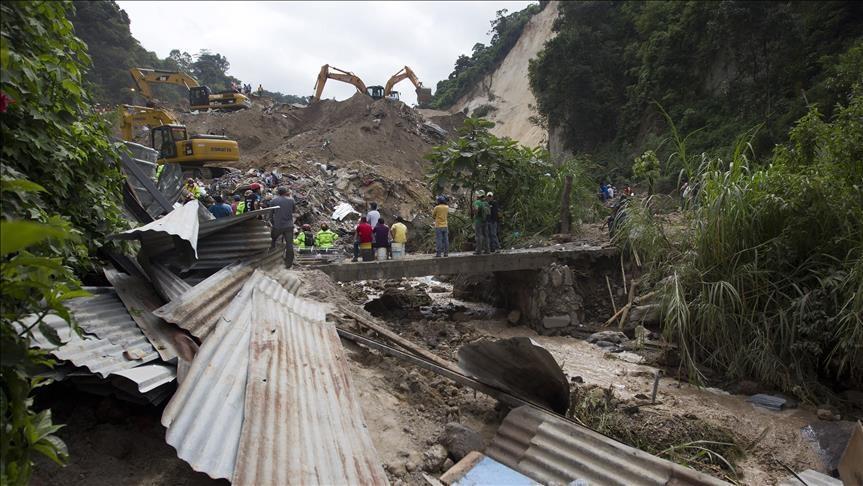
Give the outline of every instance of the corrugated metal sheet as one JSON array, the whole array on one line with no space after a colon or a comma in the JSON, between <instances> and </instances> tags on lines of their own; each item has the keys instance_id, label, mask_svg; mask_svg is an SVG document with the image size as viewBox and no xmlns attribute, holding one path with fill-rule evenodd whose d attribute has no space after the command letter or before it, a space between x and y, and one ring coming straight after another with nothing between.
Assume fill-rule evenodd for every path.
<instances>
[{"instance_id":1,"label":"corrugated metal sheet","mask_svg":"<svg viewBox=\"0 0 863 486\"><path fill-rule=\"evenodd\" d=\"M217 233L233 225L246 221L260 217L264 219L268 219L270 213L277 208L273 207L249 212L239 215L213 219L208 221L201 221L198 234L200 238L204 238L215 233Z\"/></svg>"},{"instance_id":2,"label":"corrugated metal sheet","mask_svg":"<svg viewBox=\"0 0 863 486\"><path fill-rule=\"evenodd\" d=\"M185 281L166 266L160 263L148 263L144 266L146 272L156 290L166 301L170 301L180 296L193 287Z\"/></svg>"},{"instance_id":3,"label":"corrugated metal sheet","mask_svg":"<svg viewBox=\"0 0 863 486\"><path fill-rule=\"evenodd\" d=\"M48 351L57 358L71 363L76 366L84 368L104 378L112 373L136 367L142 364L156 360L160 357L153 347L140 331L127 313L125 319L113 321L114 331L105 326L101 329L116 339L118 343L113 343L108 339L86 333L83 338L74 333L63 319L55 315L46 316L45 323L55 330L64 344L58 348L49 342L35 326L32 331L33 337L30 345ZM25 328L35 322L36 316L31 316L21 322Z\"/></svg>"},{"instance_id":4,"label":"corrugated metal sheet","mask_svg":"<svg viewBox=\"0 0 863 486\"><path fill-rule=\"evenodd\" d=\"M190 270L209 269L219 269L234 262L253 256L269 249L271 244L270 229L264 221L257 219L251 219L228 227L210 236L201 239L198 243L198 253L197 258L189 268Z\"/></svg>"},{"instance_id":5,"label":"corrugated metal sheet","mask_svg":"<svg viewBox=\"0 0 863 486\"><path fill-rule=\"evenodd\" d=\"M175 336L184 332L178 328L153 315L153 310L164 304L149 283L139 278L129 275L120 273L113 269L107 267L104 272L107 279L113 286L119 297L134 320L164 361L170 361L178 356L173 343Z\"/></svg>"},{"instance_id":6,"label":"corrugated metal sheet","mask_svg":"<svg viewBox=\"0 0 863 486\"><path fill-rule=\"evenodd\" d=\"M196 200L192 200L157 220L143 226L112 235L112 239L130 240L139 238L142 242L142 247L147 254L155 255L172 248L186 260L190 261L197 257L197 245L199 225L199 218L198 211L200 203Z\"/></svg>"},{"instance_id":7,"label":"corrugated metal sheet","mask_svg":"<svg viewBox=\"0 0 863 486\"><path fill-rule=\"evenodd\" d=\"M354 485L387 484L386 476L365 424L356 394L352 387L347 364L334 324L324 322L326 308L324 304L296 299L273 280L266 277L256 288L252 297L252 332L245 402L245 416L232 483L239 485L278 484L299 484Z\"/></svg>"},{"instance_id":8,"label":"corrugated metal sheet","mask_svg":"<svg viewBox=\"0 0 863 486\"><path fill-rule=\"evenodd\" d=\"M792 476L785 479L777 486L843 486L843 482L840 480L811 469L807 469L797 474L800 479Z\"/></svg>"},{"instance_id":9,"label":"corrugated metal sheet","mask_svg":"<svg viewBox=\"0 0 863 486\"><path fill-rule=\"evenodd\" d=\"M187 330L196 337L203 340L210 334L225 311L229 306L254 270L259 269L267 271L292 292L296 293L302 282L292 273L284 270L282 262L282 250L277 250L263 257L225 267L193 287L187 292L154 311L154 314ZM282 271L277 270L282 266Z\"/></svg>"},{"instance_id":10,"label":"corrugated metal sheet","mask_svg":"<svg viewBox=\"0 0 863 486\"><path fill-rule=\"evenodd\" d=\"M156 363L139 366L134 368L113 373L110 377L111 384L130 394L138 393L145 397L151 404L159 404L169 397L173 390L173 382L177 379L176 367L161 363Z\"/></svg>"},{"instance_id":11,"label":"corrugated metal sheet","mask_svg":"<svg viewBox=\"0 0 863 486\"><path fill-rule=\"evenodd\" d=\"M239 484L309 483L310 475L321 474L321 478L362 478L350 484L381 483L387 480L375 455L372 444L363 425L358 403L350 388L345 363L334 327L322 323L326 308L321 304L298 298L263 272L257 270L248 279L198 353L188 373L163 413L162 423L167 429L166 440L192 468L216 478L232 479ZM252 344L252 331L256 306L266 306L267 323L279 315L288 315L296 327L289 342L284 340L288 330L279 333L279 356L286 360L289 349L296 365L280 370L257 357L253 368L255 372L291 373L278 380L276 390L264 391L256 386L249 391L272 399L246 399L251 350L262 346ZM286 436L283 431L305 429L302 436ZM302 472L291 465L298 460L292 456L302 457ZM264 448L251 452L252 443ZM242 456L237 454L244 438ZM365 438L354 437L355 433L365 434ZM328 484L348 484L343 480ZM259 294L253 305L253 294ZM247 415L246 406L253 407Z\"/></svg>"},{"instance_id":12,"label":"corrugated metal sheet","mask_svg":"<svg viewBox=\"0 0 863 486\"><path fill-rule=\"evenodd\" d=\"M230 304L213 332L200 348L187 374L163 412L161 423L167 428L166 442L175 448L179 457L188 463L194 470L205 473L214 478L230 479L233 473L244 414L244 404L251 332L251 292L262 274L256 272L245 284L239 295L231 299Z\"/></svg>"},{"instance_id":13,"label":"corrugated metal sheet","mask_svg":"<svg viewBox=\"0 0 863 486\"><path fill-rule=\"evenodd\" d=\"M486 455L544 484L568 484L578 479L584 479L590 484L617 485L722 485L729 484L713 477L657 457L616 441L554 415L529 406L523 406L511 411L499 428L493 442L485 451Z\"/></svg>"}]
</instances>

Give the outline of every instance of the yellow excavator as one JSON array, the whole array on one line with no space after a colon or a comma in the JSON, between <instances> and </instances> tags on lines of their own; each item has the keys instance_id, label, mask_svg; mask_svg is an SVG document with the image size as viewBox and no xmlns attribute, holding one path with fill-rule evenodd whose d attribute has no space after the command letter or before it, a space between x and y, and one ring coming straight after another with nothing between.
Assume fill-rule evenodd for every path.
<instances>
[{"instance_id":1,"label":"yellow excavator","mask_svg":"<svg viewBox=\"0 0 863 486\"><path fill-rule=\"evenodd\" d=\"M144 126L149 128L149 145L160 153L158 163L177 163L184 167L197 170L207 164L239 161L239 151L237 142L222 135L200 134L189 135L186 128L167 109L129 105L120 105L121 133L123 140L134 141L135 129Z\"/></svg>"},{"instance_id":2,"label":"yellow excavator","mask_svg":"<svg viewBox=\"0 0 863 486\"><path fill-rule=\"evenodd\" d=\"M356 87L357 91L367 94L375 100L385 98L399 100L398 92L393 90L394 85L405 79L410 79L416 88L418 104L421 108L427 106L431 99L431 88L425 88L411 69L406 66L390 78L385 86L366 86L362 80L354 73L325 64L321 68L314 88L315 93L312 101L319 101L328 78L351 84Z\"/></svg>"},{"instance_id":3,"label":"yellow excavator","mask_svg":"<svg viewBox=\"0 0 863 486\"><path fill-rule=\"evenodd\" d=\"M206 86L200 86L195 78L185 73L177 71L167 71L142 68L131 68L129 71L139 93L150 103L156 104L150 84L169 84L183 86L189 91L189 102L192 110L205 110L209 109L227 111L249 108L251 104L249 98L240 93L231 91L214 93Z\"/></svg>"},{"instance_id":4,"label":"yellow excavator","mask_svg":"<svg viewBox=\"0 0 863 486\"><path fill-rule=\"evenodd\" d=\"M432 97L432 93L430 88L425 88L411 68L405 65L400 71L390 77L385 86L383 96L386 97L398 97L397 92L393 91L394 85L405 79L409 79L416 88L418 106L421 108L427 107L430 102Z\"/></svg>"}]
</instances>

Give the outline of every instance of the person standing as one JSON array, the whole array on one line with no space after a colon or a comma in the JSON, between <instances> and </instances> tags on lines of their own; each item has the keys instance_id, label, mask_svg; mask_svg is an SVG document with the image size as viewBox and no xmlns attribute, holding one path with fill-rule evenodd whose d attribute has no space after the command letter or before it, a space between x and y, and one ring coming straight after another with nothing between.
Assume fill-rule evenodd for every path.
<instances>
[{"instance_id":1,"label":"person standing","mask_svg":"<svg viewBox=\"0 0 863 486\"><path fill-rule=\"evenodd\" d=\"M435 246L436 252L435 257L448 256L448 219L449 209L444 196L438 196L436 200L437 204L434 208L432 214L434 220L435 236Z\"/></svg>"},{"instance_id":2,"label":"person standing","mask_svg":"<svg viewBox=\"0 0 863 486\"><path fill-rule=\"evenodd\" d=\"M246 190L244 194L243 203L243 209L242 213L247 213L259 209L257 196L255 194L252 190Z\"/></svg>"},{"instance_id":3,"label":"person standing","mask_svg":"<svg viewBox=\"0 0 863 486\"><path fill-rule=\"evenodd\" d=\"M383 218L379 218L376 225L373 229L374 233L374 240L373 247L374 249L381 248L385 248L386 250L387 259L391 259L392 253L391 255L390 234L390 228L385 224L385 220Z\"/></svg>"},{"instance_id":4,"label":"person standing","mask_svg":"<svg viewBox=\"0 0 863 486\"><path fill-rule=\"evenodd\" d=\"M217 195L213 198L215 203L208 208L211 214L216 218L220 218L230 216L233 214L232 207L225 203L223 198L221 195Z\"/></svg>"},{"instance_id":5,"label":"person standing","mask_svg":"<svg viewBox=\"0 0 863 486\"><path fill-rule=\"evenodd\" d=\"M499 205L492 192L488 192L485 199L489 207L489 214L487 219L489 239L489 245L490 251L496 253L500 251L500 243L498 234L499 224Z\"/></svg>"},{"instance_id":6,"label":"person standing","mask_svg":"<svg viewBox=\"0 0 863 486\"><path fill-rule=\"evenodd\" d=\"M235 214L240 214L238 211L238 206L241 202L241 197L238 195L234 195L232 199L233 199L233 201L231 205L232 210L232 214L237 215Z\"/></svg>"},{"instance_id":7,"label":"person standing","mask_svg":"<svg viewBox=\"0 0 863 486\"><path fill-rule=\"evenodd\" d=\"M357 261L360 254L360 245L364 243L372 243L373 239L373 230L366 217L361 217L360 221L355 230L355 237L353 262Z\"/></svg>"},{"instance_id":8,"label":"person standing","mask_svg":"<svg viewBox=\"0 0 863 486\"><path fill-rule=\"evenodd\" d=\"M279 187L277 190L277 196L272 199L271 206L279 208L274 211L273 218L273 226L271 232L271 245L270 250L273 250L279 237L283 237L285 241L286 247L284 258L286 268L291 268L294 259L293 240L293 212L295 205L294 200L288 195L288 191L286 187Z\"/></svg>"},{"instance_id":9,"label":"person standing","mask_svg":"<svg viewBox=\"0 0 863 486\"><path fill-rule=\"evenodd\" d=\"M405 220L400 216L396 218L396 223L390 227L390 233L393 238L393 243L398 243L401 247L404 255L404 248L408 241L408 228L405 224Z\"/></svg>"},{"instance_id":10,"label":"person standing","mask_svg":"<svg viewBox=\"0 0 863 486\"><path fill-rule=\"evenodd\" d=\"M476 198L473 205L474 211L474 216L473 220L475 231L475 249L474 254L487 254L490 252L489 245L488 226L487 221L489 211L489 207L485 199L485 192L481 190L476 192Z\"/></svg>"},{"instance_id":11,"label":"person standing","mask_svg":"<svg viewBox=\"0 0 863 486\"><path fill-rule=\"evenodd\" d=\"M369 224L372 228L375 228L380 217L380 213L379 212L377 203L373 202L370 205L370 211L368 212L366 217Z\"/></svg>"}]
</instances>

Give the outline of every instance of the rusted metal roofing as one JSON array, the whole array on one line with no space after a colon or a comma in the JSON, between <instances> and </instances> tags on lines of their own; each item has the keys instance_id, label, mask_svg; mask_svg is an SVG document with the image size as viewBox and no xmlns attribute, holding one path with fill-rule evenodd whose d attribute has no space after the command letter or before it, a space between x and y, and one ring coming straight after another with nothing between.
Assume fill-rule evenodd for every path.
<instances>
[{"instance_id":1,"label":"rusted metal roofing","mask_svg":"<svg viewBox=\"0 0 863 486\"><path fill-rule=\"evenodd\" d=\"M153 285L156 290L166 301L170 301L180 296L193 287L185 281L166 266L160 263L151 263L145 264L145 270Z\"/></svg>"},{"instance_id":2,"label":"rusted metal roofing","mask_svg":"<svg viewBox=\"0 0 863 486\"><path fill-rule=\"evenodd\" d=\"M365 424L358 398L351 385L348 366L334 324L325 322L326 305L300 299L291 302L292 295L272 279L264 278L256 287L252 296L252 331L245 401L245 416L232 483L239 485L278 484L387 484L386 476Z\"/></svg>"},{"instance_id":3,"label":"rusted metal roofing","mask_svg":"<svg viewBox=\"0 0 863 486\"><path fill-rule=\"evenodd\" d=\"M104 299L87 298L89 302L79 298L71 310L82 328L87 333L82 337L72 331L68 323L58 316L50 314L44 318L45 323L56 331L64 345L58 347L51 343L35 326L32 330L32 345L48 351L58 359L67 361L76 366L85 368L104 378L112 373L133 368L158 359L159 355L137 326L116 296L107 295ZM36 316L31 316L20 323L25 327L35 322ZM113 298L113 303L106 303L107 298ZM90 330L94 330L100 334L95 334ZM97 316L96 308L100 309Z\"/></svg>"},{"instance_id":4,"label":"rusted metal roofing","mask_svg":"<svg viewBox=\"0 0 863 486\"><path fill-rule=\"evenodd\" d=\"M167 429L166 440L192 468L216 478L230 479L237 484L281 484L318 482L324 484L385 484L386 479L363 422L357 399L351 388L344 356L333 325L325 323L326 305L298 298L262 271L255 271L228 307L215 329L201 347L188 373L163 413L162 423ZM279 326L275 336L268 336L269 328L260 325ZM267 379L267 384L247 380L250 368L252 380ZM289 359L297 366L285 366ZM264 348L270 349L270 354L262 354Z\"/></svg>"},{"instance_id":5,"label":"rusted metal roofing","mask_svg":"<svg viewBox=\"0 0 863 486\"><path fill-rule=\"evenodd\" d=\"M183 294L156 310L154 314L187 330L196 337L202 340L206 339L254 270L259 269L270 272L276 279L295 293L299 288L301 281L288 271L278 272L278 268L282 266L282 250L280 249L258 258L227 266L193 287Z\"/></svg>"},{"instance_id":6,"label":"rusted metal roofing","mask_svg":"<svg viewBox=\"0 0 863 486\"><path fill-rule=\"evenodd\" d=\"M240 215L231 216L200 222L199 230L198 234L200 238L204 238L215 233L217 233L231 226L248 220L262 218L267 219L269 214L277 208L271 207L244 213Z\"/></svg>"},{"instance_id":7,"label":"rusted metal roofing","mask_svg":"<svg viewBox=\"0 0 863 486\"><path fill-rule=\"evenodd\" d=\"M716 478L628 446L557 416L529 406L522 406L511 411L499 428L493 442L485 451L486 455L526 475L543 484L568 484L578 479L586 480L590 484L617 485L723 485L728 484Z\"/></svg>"},{"instance_id":8,"label":"rusted metal roofing","mask_svg":"<svg viewBox=\"0 0 863 486\"><path fill-rule=\"evenodd\" d=\"M142 247L150 254L157 254L169 249L172 245L187 261L197 257L197 245L199 225L199 217L198 213L199 205L198 200L193 200L172 211L163 217L143 226L112 235L112 239L130 240L139 238L142 242Z\"/></svg>"},{"instance_id":9,"label":"rusted metal roofing","mask_svg":"<svg viewBox=\"0 0 863 486\"><path fill-rule=\"evenodd\" d=\"M179 457L188 463L194 470L208 474L212 478L231 479L233 473L244 415L246 379L248 366L251 318L251 294L258 280L264 274L255 272L245 283L239 295L232 299L212 334L202 344L188 372L163 412L161 423L167 428L166 442L175 448Z\"/></svg>"},{"instance_id":10,"label":"rusted metal roofing","mask_svg":"<svg viewBox=\"0 0 863 486\"><path fill-rule=\"evenodd\" d=\"M170 361L178 356L173 343L176 335L184 333L178 328L153 315L153 310L164 304L149 283L137 277L121 273L111 268L105 268L104 272L107 279L113 286L119 297L134 320L164 361Z\"/></svg>"},{"instance_id":11,"label":"rusted metal roofing","mask_svg":"<svg viewBox=\"0 0 863 486\"><path fill-rule=\"evenodd\" d=\"M209 269L219 269L236 261L253 256L269 249L271 242L270 229L264 221L257 219L250 219L223 229L217 233L213 234L198 241L198 256L189 268L190 270Z\"/></svg>"}]
</instances>

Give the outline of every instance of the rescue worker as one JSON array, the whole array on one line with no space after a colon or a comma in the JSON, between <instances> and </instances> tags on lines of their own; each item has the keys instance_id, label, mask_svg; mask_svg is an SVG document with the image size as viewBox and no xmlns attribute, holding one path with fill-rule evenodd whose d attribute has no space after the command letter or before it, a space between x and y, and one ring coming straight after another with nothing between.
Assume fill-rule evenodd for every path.
<instances>
[{"instance_id":1,"label":"rescue worker","mask_svg":"<svg viewBox=\"0 0 863 486\"><path fill-rule=\"evenodd\" d=\"M233 199L233 201L231 205L232 210L232 214L236 215L239 214L238 210L238 206L241 202L241 197L238 195L234 195L232 199Z\"/></svg>"},{"instance_id":2,"label":"rescue worker","mask_svg":"<svg viewBox=\"0 0 863 486\"><path fill-rule=\"evenodd\" d=\"M188 178L184 184L183 189L187 191L194 199L200 198L204 194L200 186L196 182L194 178Z\"/></svg>"},{"instance_id":3,"label":"rescue worker","mask_svg":"<svg viewBox=\"0 0 863 486\"><path fill-rule=\"evenodd\" d=\"M334 243L338 238L338 234L330 230L326 223L322 223L320 226L321 229L315 235L315 242L318 248L325 250L327 250L333 247Z\"/></svg>"},{"instance_id":4,"label":"rescue worker","mask_svg":"<svg viewBox=\"0 0 863 486\"><path fill-rule=\"evenodd\" d=\"M311 248L316 246L315 235L312 231L310 224L303 224L302 229L302 233L300 234L300 238L302 242L302 248Z\"/></svg>"},{"instance_id":5,"label":"rescue worker","mask_svg":"<svg viewBox=\"0 0 863 486\"><path fill-rule=\"evenodd\" d=\"M258 201L256 196L252 190L246 190L242 201L241 205L238 205L238 210L237 214L242 214L253 211L259 209L258 205ZM242 205L242 211L240 209Z\"/></svg>"},{"instance_id":6,"label":"rescue worker","mask_svg":"<svg viewBox=\"0 0 863 486\"><path fill-rule=\"evenodd\" d=\"M293 199L289 195L287 188L283 187L278 187L277 192L278 196L271 200L272 206L279 207L273 213L271 236L272 240L270 250L274 249L279 238L284 238L286 244L286 248L284 256L284 261L286 268L291 268L294 257L293 245L291 240L293 233L293 212L295 204Z\"/></svg>"},{"instance_id":7,"label":"rescue worker","mask_svg":"<svg viewBox=\"0 0 863 486\"><path fill-rule=\"evenodd\" d=\"M223 198L221 195L217 195L213 198L215 203L208 208L210 212L214 217L219 218L233 215L233 213L231 208L232 207L225 203Z\"/></svg>"}]
</instances>

